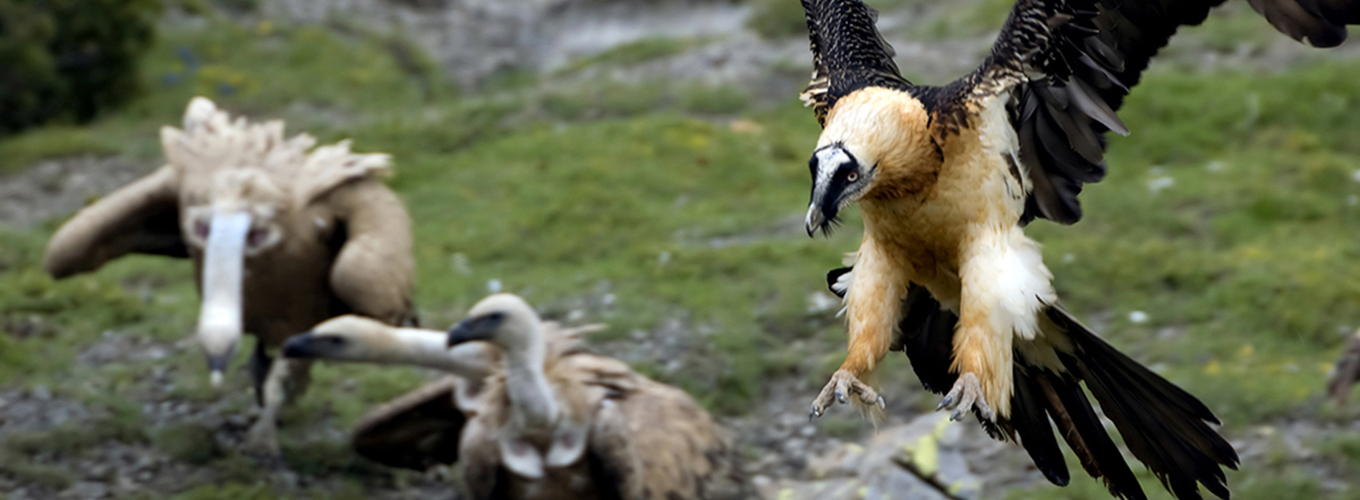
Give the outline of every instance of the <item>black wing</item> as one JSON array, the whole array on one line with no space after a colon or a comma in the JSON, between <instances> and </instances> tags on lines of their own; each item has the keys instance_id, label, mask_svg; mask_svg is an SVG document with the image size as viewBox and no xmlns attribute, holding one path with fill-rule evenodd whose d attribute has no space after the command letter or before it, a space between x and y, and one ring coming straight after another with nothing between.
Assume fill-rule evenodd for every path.
<instances>
[{"instance_id":1,"label":"black wing","mask_svg":"<svg viewBox=\"0 0 1360 500\"><path fill-rule=\"evenodd\" d=\"M812 79L800 97L807 106L812 106L819 124L825 125L825 118L837 99L862 88L876 86L902 90L911 90L912 84L902 77L893 59L895 52L878 31L875 25L877 13L859 0L801 0L805 11L814 63Z\"/></svg>"},{"instance_id":2,"label":"black wing","mask_svg":"<svg viewBox=\"0 0 1360 500\"><path fill-rule=\"evenodd\" d=\"M1360 2L1352 0L1250 0L1251 6L1280 31L1296 40L1301 41L1306 38L1314 47L1332 47L1340 44L1347 38L1346 25L1360 24Z\"/></svg>"},{"instance_id":3,"label":"black wing","mask_svg":"<svg viewBox=\"0 0 1360 500\"><path fill-rule=\"evenodd\" d=\"M964 81L967 95L990 95L1013 91L1012 118L1019 137L1021 157L1033 183L1023 220L1041 217L1070 225L1082 216L1077 197L1084 183L1096 182L1104 177L1104 132L1129 133L1115 112L1155 55L1181 26L1200 24L1221 0L1018 0L984 66ZM1360 22L1360 0L1251 0L1253 5L1284 33L1323 46L1339 44L1345 37L1344 25Z\"/></svg>"}]
</instances>

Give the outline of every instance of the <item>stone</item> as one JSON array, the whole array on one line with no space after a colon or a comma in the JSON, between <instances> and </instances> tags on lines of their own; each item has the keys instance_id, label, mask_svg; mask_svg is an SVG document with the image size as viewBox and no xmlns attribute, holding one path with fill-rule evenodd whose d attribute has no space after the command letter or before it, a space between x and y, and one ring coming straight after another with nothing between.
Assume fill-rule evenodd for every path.
<instances>
[{"instance_id":1,"label":"stone","mask_svg":"<svg viewBox=\"0 0 1360 500\"><path fill-rule=\"evenodd\" d=\"M898 498L933 500L975 500L981 495L981 480L969 470L961 449L958 424L951 423L946 413L931 413L917 418L907 424L883 429L864 446L851 443L842 444L810 460L808 469L815 481L784 481L762 489L766 497L785 500L887 500Z\"/></svg>"},{"instance_id":2,"label":"stone","mask_svg":"<svg viewBox=\"0 0 1360 500\"><path fill-rule=\"evenodd\" d=\"M108 487L102 483L87 481L80 481L73 485L61 495L68 498L87 499L98 499L108 497L110 492Z\"/></svg>"}]
</instances>

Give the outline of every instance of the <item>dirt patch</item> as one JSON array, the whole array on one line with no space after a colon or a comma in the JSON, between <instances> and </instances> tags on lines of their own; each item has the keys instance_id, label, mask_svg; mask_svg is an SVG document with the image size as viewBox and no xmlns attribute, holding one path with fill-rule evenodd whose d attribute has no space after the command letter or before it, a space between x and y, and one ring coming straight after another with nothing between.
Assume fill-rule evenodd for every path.
<instances>
[{"instance_id":1,"label":"dirt patch","mask_svg":"<svg viewBox=\"0 0 1360 500\"><path fill-rule=\"evenodd\" d=\"M140 177L154 169L155 165L119 157L76 156L42 161L18 172L0 178L0 228L24 229L72 213L97 198Z\"/></svg>"},{"instance_id":2,"label":"dirt patch","mask_svg":"<svg viewBox=\"0 0 1360 500\"><path fill-rule=\"evenodd\" d=\"M45 429L90 418L90 411L80 403L53 395L49 389L40 385L28 390L0 392L0 440L12 433L24 431Z\"/></svg>"}]
</instances>

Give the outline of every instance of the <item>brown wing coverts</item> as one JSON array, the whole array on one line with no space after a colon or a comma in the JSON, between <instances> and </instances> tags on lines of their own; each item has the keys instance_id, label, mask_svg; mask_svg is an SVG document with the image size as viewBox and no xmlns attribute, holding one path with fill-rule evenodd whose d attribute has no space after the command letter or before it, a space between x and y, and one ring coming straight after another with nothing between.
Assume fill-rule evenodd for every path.
<instances>
[{"instance_id":1,"label":"brown wing coverts","mask_svg":"<svg viewBox=\"0 0 1360 500\"><path fill-rule=\"evenodd\" d=\"M877 13L859 0L801 0L805 11L814 65L814 71L811 82L801 96L805 104L813 107L818 122L824 126L827 113L839 98L864 87L875 86L904 90L913 88L912 84L902 77L893 59L895 52L875 27Z\"/></svg>"},{"instance_id":2,"label":"brown wing coverts","mask_svg":"<svg viewBox=\"0 0 1360 500\"><path fill-rule=\"evenodd\" d=\"M332 206L343 229L344 240L339 247L330 271L330 284L333 291L351 311L394 325L410 325L415 323L415 312L412 301L414 269L410 218L399 198L379 181L372 179L363 179L349 182L329 192L324 200Z\"/></svg>"},{"instance_id":3,"label":"brown wing coverts","mask_svg":"<svg viewBox=\"0 0 1360 500\"><path fill-rule=\"evenodd\" d=\"M356 452L363 457L387 466L423 471L434 465L449 464L457 462L460 438L467 418L454 404L455 383L453 378L447 377L426 385L390 402L375 408L362 418L353 431L351 441Z\"/></svg>"},{"instance_id":4,"label":"brown wing coverts","mask_svg":"<svg viewBox=\"0 0 1360 500\"><path fill-rule=\"evenodd\" d=\"M79 273L96 270L109 261L130 253L140 253L183 258L188 257L188 251L180 233L178 201L178 180L173 170L163 166L151 174L111 193L92 205L84 209L61 227L48 243L44 267L54 278L62 278Z\"/></svg>"}]
</instances>

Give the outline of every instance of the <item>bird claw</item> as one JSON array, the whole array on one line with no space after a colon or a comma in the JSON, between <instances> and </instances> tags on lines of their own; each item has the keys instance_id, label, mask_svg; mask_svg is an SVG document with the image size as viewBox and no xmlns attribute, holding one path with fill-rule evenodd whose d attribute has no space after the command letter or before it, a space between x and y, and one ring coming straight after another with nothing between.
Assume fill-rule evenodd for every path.
<instances>
[{"instance_id":1,"label":"bird claw","mask_svg":"<svg viewBox=\"0 0 1360 500\"><path fill-rule=\"evenodd\" d=\"M953 387L937 407L937 411L942 409L954 410L950 417L950 421L956 421L962 418L969 409L976 409L984 420L994 421L994 414L982 395L981 386L975 374L971 372L967 372L960 375Z\"/></svg>"},{"instance_id":2,"label":"bird claw","mask_svg":"<svg viewBox=\"0 0 1360 500\"><path fill-rule=\"evenodd\" d=\"M951 405L953 401L953 397L952 393L946 396L937 406L935 410L938 411L947 407Z\"/></svg>"},{"instance_id":3,"label":"bird claw","mask_svg":"<svg viewBox=\"0 0 1360 500\"><path fill-rule=\"evenodd\" d=\"M886 408L886 402L874 389L862 382L847 370L837 370L812 404L812 411L809 415L810 419L819 417L835 402L842 404L848 404L852 395L864 404L881 408Z\"/></svg>"}]
</instances>

